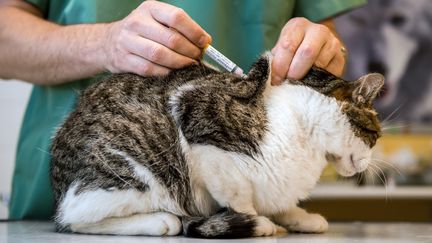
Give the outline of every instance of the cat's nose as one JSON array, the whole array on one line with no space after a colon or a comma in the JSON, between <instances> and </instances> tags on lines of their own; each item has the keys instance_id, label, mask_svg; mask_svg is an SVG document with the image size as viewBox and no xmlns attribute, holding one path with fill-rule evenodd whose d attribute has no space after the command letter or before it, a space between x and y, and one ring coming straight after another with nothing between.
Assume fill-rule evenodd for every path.
<instances>
[{"instance_id":1,"label":"cat's nose","mask_svg":"<svg viewBox=\"0 0 432 243\"><path fill-rule=\"evenodd\" d=\"M352 153L350 156L351 163L357 173L361 172L367 169L368 164L368 160L366 158L354 159L354 157Z\"/></svg>"}]
</instances>

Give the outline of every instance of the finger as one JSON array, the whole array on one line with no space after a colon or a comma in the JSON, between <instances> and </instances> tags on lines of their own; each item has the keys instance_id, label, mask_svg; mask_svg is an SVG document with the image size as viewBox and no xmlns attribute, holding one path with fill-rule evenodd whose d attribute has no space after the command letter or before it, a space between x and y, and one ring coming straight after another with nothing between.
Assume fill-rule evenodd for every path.
<instances>
[{"instance_id":1,"label":"finger","mask_svg":"<svg viewBox=\"0 0 432 243\"><path fill-rule=\"evenodd\" d=\"M151 40L137 36L130 35L128 40L126 42L126 49L130 52L134 54L142 57L156 64L166 67L170 69L175 69L180 68L197 62L194 59L181 55L166 47L165 46Z\"/></svg>"},{"instance_id":2,"label":"finger","mask_svg":"<svg viewBox=\"0 0 432 243\"><path fill-rule=\"evenodd\" d=\"M339 51L330 62L326 68L325 69L336 76L340 77L341 76L342 76L345 66L346 61L345 59L345 55L343 52Z\"/></svg>"},{"instance_id":3,"label":"finger","mask_svg":"<svg viewBox=\"0 0 432 243\"><path fill-rule=\"evenodd\" d=\"M337 45L333 42L336 42L332 39L327 41L326 42L322 48L314 64L315 65L318 67L323 68L325 69L329 64L336 54L337 50Z\"/></svg>"},{"instance_id":4,"label":"finger","mask_svg":"<svg viewBox=\"0 0 432 243\"><path fill-rule=\"evenodd\" d=\"M143 76L160 76L165 75L169 73L170 69L167 68L156 64L149 61L141 57L131 53L130 53L125 56L124 64L125 64L123 68L125 72L130 72Z\"/></svg>"},{"instance_id":5,"label":"finger","mask_svg":"<svg viewBox=\"0 0 432 243\"><path fill-rule=\"evenodd\" d=\"M312 66L325 43L325 37L323 37L319 31L313 29L306 32L305 37L296 52L290 66L288 73L288 77L292 79L301 79L307 72Z\"/></svg>"},{"instance_id":6,"label":"finger","mask_svg":"<svg viewBox=\"0 0 432 243\"><path fill-rule=\"evenodd\" d=\"M178 32L161 24L157 22L152 19L137 18L136 20L129 20L127 27L131 31L136 32L141 36L159 43L173 50L178 53L189 57L193 59L198 59L201 55L201 49L196 46L192 43L186 38Z\"/></svg>"},{"instance_id":7,"label":"finger","mask_svg":"<svg viewBox=\"0 0 432 243\"><path fill-rule=\"evenodd\" d=\"M294 79L300 79L305 76L308 71L312 66L316 60L318 56L328 37L329 33L322 28L326 28L325 26L317 25L307 30L303 41L300 46L297 50L289 68L288 77Z\"/></svg>"},{"instance_id":8,"label":"finger","mask_svg":"<svg viewBox=\"0 0 432 243\"><path fill-rule=\"evenodd\" d=\"M202 48L206 47L207 44L211 43L211 39L210 35L203 30L196 22L192 20L188 14L182 9L171 5L155 1L151 1L149 6L149 10L154 19L159 22L178 31L189 40L198 47Z\"/></svg>"},{"instance_id":9,"label":"finger","mask_svg":"<svg viewBox=\"0 0 432 243\"><path fill-rule=\"evenodd\" d=\"M275 47L272 51L273 56L272 65L272 84L275 85L280 84L286 77L293 58L304 37L304 23L297 21L299 23L288 23L283 29L279 38L278 42Z\"/></svg>"}]
</instances>

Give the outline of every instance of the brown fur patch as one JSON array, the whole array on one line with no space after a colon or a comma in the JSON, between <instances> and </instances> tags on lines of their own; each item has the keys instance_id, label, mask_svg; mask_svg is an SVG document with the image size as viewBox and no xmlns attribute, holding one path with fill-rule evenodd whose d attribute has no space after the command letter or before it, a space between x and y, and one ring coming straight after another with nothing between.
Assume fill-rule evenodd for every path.
<instances>
[{"instance_id":1,"label":"brown fur patch","mask_svg":"<svg viewBox=\"0 0 432 243\"><path fill-rule=\"evenodd\" d=\"M381 136L381 128L380 123L378 119L377 114L373 109L361 108L356 107L351 103L345 102L342 106L342 110L347 116L352 126L352 128L357 137L361 138L368 146L372 147L376 144L376 140Z\"/></svg>"}]
</instances>

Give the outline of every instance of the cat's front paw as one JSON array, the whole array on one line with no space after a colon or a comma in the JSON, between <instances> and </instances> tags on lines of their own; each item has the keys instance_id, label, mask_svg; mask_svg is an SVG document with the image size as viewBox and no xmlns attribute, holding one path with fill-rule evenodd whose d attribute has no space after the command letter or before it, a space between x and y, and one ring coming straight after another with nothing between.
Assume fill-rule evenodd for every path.
<instances>
[{"instance_id":1,"label":"cat's front paw","mask_svg":"<svg viewBox=\"0 0 432 243\"><path fill-rule=\"evenodd\" d=\"M153 231L151 235L161 236L166 235L170 236L177 235L181 232L182 226L180 219L176 216L170 213L160 212L153 214L154 218L153 223L152 221L153 227Z\"/></svg>"},{"instance_id":2,"label":"cat's front paw","mask_svg":"<svg viewBox=\"0 0 432 243\"><path fill-rule=\"evenodd\" d=\"M254 229L254 236L269 236L274 235L280 233L287 233L286 229L273 223L271 220L266 217L262 216L257 216L256 220L255 218L256 225Z\"/></svg>"},{"instance_id":3,"label":"cat's front paw","mask_svg":"<svg viewBox=\"0 0 432 243\"><path fill-rule=\"evenodd\" d=\"M329 226L327 221L324 217L319 214L307 214L302 217L297 219L296 218L296 222L294 222L288 226L289 230L297 232L310 233L323 233L327 231Z\"/></svg>"}]
</instances>

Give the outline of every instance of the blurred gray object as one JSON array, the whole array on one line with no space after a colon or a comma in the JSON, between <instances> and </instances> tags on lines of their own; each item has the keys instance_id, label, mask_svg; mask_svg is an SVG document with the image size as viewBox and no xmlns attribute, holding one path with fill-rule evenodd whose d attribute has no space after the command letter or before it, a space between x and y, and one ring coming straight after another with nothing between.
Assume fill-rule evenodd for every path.
<instances>
[{"instance_id":1,"label":"blurred gray object","mask_svg":"<svg viewBox=\"0 0 432 243\"><path fill-rule=\"evenodd\" d=\"M381 97L377 104L378 111L383 119L394 113L390 121L432 125L432 0L370 0L366 6L339 17L335 21L338 30L349 51L349 57L345 79L354 80L367 72L380 72L386 76L386 85Z\"/></svg>"}]
</instances>

